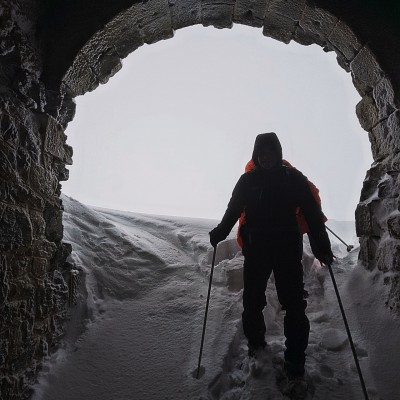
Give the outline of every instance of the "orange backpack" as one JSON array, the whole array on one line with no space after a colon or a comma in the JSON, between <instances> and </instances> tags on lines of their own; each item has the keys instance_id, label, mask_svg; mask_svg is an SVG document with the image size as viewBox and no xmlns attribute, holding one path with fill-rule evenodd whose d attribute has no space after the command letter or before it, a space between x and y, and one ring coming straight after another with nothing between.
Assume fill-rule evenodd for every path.
<instances>
[{"instance_id":1,"label":"orange backpack","mask_svg":"<svg viewBox=\"0 0 400 400\"><path fill-rule=\"evenodd\" d=\"M304 216L302 214L299 207L296 210L296 217L299 228L300 233L304 234L309 232L309 228ZM314 198L319 205L321 205L321 201L318 188L310 181L306 178ZM239 228L237 234L237 241L240 247L243 247L243 243L242 239L240 235L240 230L241 226L245 223L245 212L243 212L239 219ZM246 164L245 173L256 169L257 168L252 159ZM282 159L282 165L291 168L296 169L287 161ZM328 220L324 214L323 217L323 221L325 222Z\"/></svg>"}]
</instances>

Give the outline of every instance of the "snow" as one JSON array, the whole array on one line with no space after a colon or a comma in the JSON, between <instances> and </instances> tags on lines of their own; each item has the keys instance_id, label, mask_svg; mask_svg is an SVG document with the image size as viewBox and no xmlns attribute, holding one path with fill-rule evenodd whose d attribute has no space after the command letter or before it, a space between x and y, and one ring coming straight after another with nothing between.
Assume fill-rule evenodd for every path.
<instances>
[{"instance_id":1,"label":"snow","mask_svg":"<svg viewBox=\"0 0 400 400\"><path fill-rule=\"evenodd\" d=\"M235 231L218 246L202 361L204 375L195 380L209 278L212 249L208 242L208 233L218 221L128 213L86 206L63 195L65 240L73 245L72 261L81 269L84 277L80 290L78 304L73 308L62 348L48 359L35 389L34 400L111 400L212 399L235 400L284 399L276 384L277 367L284 351L283 315L276 297L272 278L267 289L268 304L265 310L268 345L256 369L246 355L246 343L241 327L242 255L235 241ZM367 271L357 264L358 248L347 254L345 246L331 236L334 254L338 256L334 271L355 343L361 367L371 400L400 400L400 356L398 358L400 322L384 305L385 294L384 275L378 271ZM314 399L362 399L363 395L346 333L328 271L315 261L305 238L303 259L306 287L309 293L307 313L311 322L311 328L306 367L313 387ZM349 244L356 244L354 224L328 220L327 225Z\"/></svg>"}]
</instances>

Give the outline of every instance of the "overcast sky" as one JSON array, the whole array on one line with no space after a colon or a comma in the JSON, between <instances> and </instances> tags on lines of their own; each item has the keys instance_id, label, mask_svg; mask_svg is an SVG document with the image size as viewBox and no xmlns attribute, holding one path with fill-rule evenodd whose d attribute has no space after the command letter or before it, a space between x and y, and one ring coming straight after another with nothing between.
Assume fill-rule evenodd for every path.
<instances>
[{"instance_id":1,"label":"overcast sky","mask_svg":"<svg viewBox=\"0 0 400 400\"><path fill-rule=\"evenodd\" d=\"M140 48L123 61L123 68L108 83L77 99L77 114L67 128L68 142L74 149L74 165L70 167L70 180L63 183L63 192L86 204L115 209L147 213L221 219L234 186L251 155L256 134L275 130L282 143L284 157L300 170L319 187L324 211L328 218L354 221L354 213L366 171L372 162L368 135L359 125L354 109L360 98L351 81L351 76L338 66L334 53L326 53L318 46L287 45L263 36L260 29L236 25L230 31L198 26L176 31L175 38Z\"/></svg>"}]
</instances>

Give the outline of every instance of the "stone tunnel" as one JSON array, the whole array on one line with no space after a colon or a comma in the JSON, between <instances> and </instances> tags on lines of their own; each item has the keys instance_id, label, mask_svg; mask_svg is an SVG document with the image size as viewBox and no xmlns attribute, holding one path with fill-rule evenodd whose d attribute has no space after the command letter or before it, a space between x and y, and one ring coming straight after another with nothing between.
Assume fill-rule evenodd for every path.
<instances>
[{"instance_id":1,"label":"stone tunnel","mask_svg":"<svg viewBox=\"0 0 400 400\"><path fill-rule=\"evenodd\" d=\"M318 44L325 52L335 51L339 66L351 74L355 87L362 98L355 110L361 125L368 132L374 162L367 173L355 215L357 233L360 238L359 261L369 270L378 270L385 275L383 291L388 311L398 317L400 313L400 75L400 3L396 0L382 2L377 0L97 0L2 0L0 7L0 207L1 213L0 236L0 375L1 399L25 399L31 396L30 384L34 383L44 357L56 349L62 339L64 324L69 315L77 273L67 259L72 247L63 241L61 189L60 182L68 179L67 165L72 164L72 149L66 142L65 130L75 113L74 98L103 84L122 67L121 60L141 46L173 37L175 30L198 24L230 29L234 23L261 28L267 40L275 39L287 43L293 40L303 45Z\"/></svg>"}]
</instances>

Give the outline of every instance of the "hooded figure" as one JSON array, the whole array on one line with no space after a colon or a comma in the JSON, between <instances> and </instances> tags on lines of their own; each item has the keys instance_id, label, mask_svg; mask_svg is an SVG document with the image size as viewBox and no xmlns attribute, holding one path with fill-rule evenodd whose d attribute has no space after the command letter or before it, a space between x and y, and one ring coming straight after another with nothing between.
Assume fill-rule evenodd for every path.
<instances>
[{"instance_id":1,"label":"hooded figure","mask_svg":"<svg viewBox=\"0 0 400 400\"><path fill-rule=\"evenodd\" d=\"M282 163L282 148L279 140L277 136L273 131L269 133L259 134L256 138L252 155L252 159L256 167L260 167L260 163L259 163L258 159L262 153L263 150L268 149L273 159L268 159L272 166L281 165ZM274 161L276 160L276 165L275 165Z\"/></svg>"},{"instance_id":2,"label":"hooded figure","mask_svg":"<svg viewBox=\"0 0 400 400\"><path fill-rule=\"evenodd\" d=\"M265 292L269 276L274 272L275 284L279 301L286 312L284 320L285 350L285 369L289 377L297 378L304 376L305 358L310 326L305 311L307 304L303 297L304 289L302 259L302 238L296 218L296 210L300 209L309 227L309 236L312 241L314 254L322 263L329 264L334 260L324 222L324 216L319 205L313 197L307 180L301 172L282 164L282 148L276 133L263 133L256 137L252 158L256 168L244 173L239 179L234 189L226 211L219 225L210 232L210 241L213 247L226 238L242 213L245 212L246 218L240 229L243 246L244 263L243 274L244 283L242 320L244 333L248 340L249 355L253 356L258 349L266 346L265 338L266 328L262 311L266 304Z\"/></svg>"}]
</instances>

